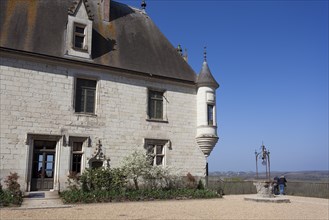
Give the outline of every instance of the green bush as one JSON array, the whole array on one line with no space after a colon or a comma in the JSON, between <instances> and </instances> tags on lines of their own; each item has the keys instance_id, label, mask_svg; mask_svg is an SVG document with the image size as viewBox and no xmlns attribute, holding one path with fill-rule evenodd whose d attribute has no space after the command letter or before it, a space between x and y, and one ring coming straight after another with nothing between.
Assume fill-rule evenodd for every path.
<instances>
[{"instance_id":1,"label":"green bush","mask_svg":"<svg viewBox=\"0 0 329 220\"><path fill-rule=\"evenodd\" d=\"M198 183L197 188L198 189L200 190L205 188L203 183L201 179L200 179Z\"/></svg>"},{"instance_id":2,"label":"green bush","mask_svg":"<svg viewBox=\"0 0 329 220\"><path fill-rule=\"evenodd\" d=\"M121 191L124 187L126 183L126 178L124 172L119 168L112 169L106 168L99 168L95 169L86 169L80 177L81 187L83 191L92 191L107 190L105 191L113 190L117 190Z\"/></svg>"},{"instance_id":3,"label":"green bush","mask_svg":"<svg viewBox=\"0 0 329 220\"><path fill-rule=\"evenodd\" d=\"M124 169L118 168L112 168L111 171L112 175L111 184L111 190L119 191L120 192L125 189L127 183L127 179L126 175L123 170Z\"/></svg>"},{"instance_id":4,"label":"green bush","mask_svg":"<svg viewBox=\"0 0 329 220\"><path fill-rule=\"evenodd\" d=\"M81 190L69 190L65 191L60 194L64 203L89 203L100 202L123 201L141 201L157 200L180 199L189 199L212 198L216 198L221 197L215 192L210 190L204 189L203 190L187 189L164 190L160 189L153 190L149 189L129 190L122 192L112 190L110 191L102 190L88 191L88 192Z\"/></svg>"},{"instance_id":5,"label":"green bush","mask_svg":"<svg viewBox=\"0 0 329 220\"><path fill-rule=\"evenodd\" d=\"M22 201L22 196L18 196L17 194L13 194L11 191L7 190L4 190L0 192L0 207L3 206L17 206L21 205Z\"/></svg>"},{"instance_id":6,"label":"green bush","mask_svg":"<svg viewBox=\"0 0 329 220\"><path fill-rule=\"evenodd\" d=\"M189 173L183 178L173 174L169 167L155 166L151 165L150 157L143 152L135 151L130 156L126 157L121 168L116 168L112 169L108 168L86 169L80 177L72 174L68 176L69 189L60 193L64 203L91 203L95 202L128 201L168 199L204 198L212 198L219 197L215 191L211 191L205 188L202 180L198 181L193 175ZM129 188L128 182L134 183L134 188Z\"/></svg>"}]
</instances>

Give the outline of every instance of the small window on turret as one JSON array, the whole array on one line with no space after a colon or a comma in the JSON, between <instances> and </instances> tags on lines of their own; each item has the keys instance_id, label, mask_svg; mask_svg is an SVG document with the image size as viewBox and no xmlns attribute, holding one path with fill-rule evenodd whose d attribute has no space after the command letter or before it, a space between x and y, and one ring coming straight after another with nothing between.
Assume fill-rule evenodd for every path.
<instances>
[{"instance_id":1,"label":"small window on turret","mask_svg":"<svg viewBox=\"0 0 329 220\"><path fill-rule=\"evenodd\" d=\"M214 125L214 105L212 105L208 104L207 108L208 118L207 116L208 120L208 125Z\"/></svg>"}]
</instances>

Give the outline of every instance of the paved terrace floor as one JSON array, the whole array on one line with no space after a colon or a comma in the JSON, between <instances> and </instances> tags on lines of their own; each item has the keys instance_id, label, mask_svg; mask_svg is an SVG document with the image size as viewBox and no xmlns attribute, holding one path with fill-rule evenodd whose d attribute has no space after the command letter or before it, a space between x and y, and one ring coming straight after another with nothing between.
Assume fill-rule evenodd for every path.
<instances>
[{"instance_id":1,"label":"paved terrace floor","mask_svg":"<svg viewBox=\"0 0 329 220\"><path fill-rule=\"evenodd\" d=\"M291 203L264 203L244 200L245 195L228 195L221 199L193 200L178 200L160 201L138 202L111 203L95 204L88 204L74 205L68 208L47 208L43 209L5 208L0 209L0 220L9 219L120 219L199 219L297 219L308 219L312 220L323 219L329 220L329 200L325 199L304 197L284 196L290 199Z\"/></svg>"}]
</instances>

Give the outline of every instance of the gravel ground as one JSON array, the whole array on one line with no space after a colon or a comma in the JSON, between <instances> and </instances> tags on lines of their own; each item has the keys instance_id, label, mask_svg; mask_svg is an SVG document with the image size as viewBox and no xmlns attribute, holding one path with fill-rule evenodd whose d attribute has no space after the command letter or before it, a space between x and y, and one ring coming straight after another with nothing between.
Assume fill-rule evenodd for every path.
<instances>
[{"instance_id":1,"label":"gravel ground","mask_svg":"<svg viewBox=\"0 0 329 220\"><path fill-rule=\"evenodd\" d=\"M244 200L244 195L230 195L220 199L194 200L180 200L160 201L138 202L111 203L99 204L87 204L75 205L70 208L40 209L22 209L4 208L0 210L0 220L9 219L308 219L312 220L321 219L329 220L329 199L324 199L303 197L285 196L290 199L291 203L264 203Z\"/></svg>"}]
</instances>

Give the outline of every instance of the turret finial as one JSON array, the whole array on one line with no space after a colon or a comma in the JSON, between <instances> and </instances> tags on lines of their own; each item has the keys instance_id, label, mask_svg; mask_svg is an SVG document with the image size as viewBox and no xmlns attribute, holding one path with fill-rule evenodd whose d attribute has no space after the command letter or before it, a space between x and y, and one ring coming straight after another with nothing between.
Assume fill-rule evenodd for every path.
<instances>
[{"instance_id":1,"label":"turret finial","mask_svg":"<svg viewBox=\"0 0 329 220\"><path fill-rule=\"evenodd\" d=\"M147 5L145 0L142 0L141 7L144 12L145 10Z\"/></svg>"},{"instance_id":2,"label":"turret finial","mask_svg":"<svg viewBox=\"0 0 329 220\"><path fill-rule=\"evenodd\" d=\"M207 61L207 56L206 45L204 48L204 61Z\"/></svg>"},{"instance_id":3,"label":"turret finial","mask_svg":"<svg viewBox=\"0 0 329 220\"><path fill-rule=\"evenodd\" d=\"M181 46L180 43L177 47L177 49L176 49L178 53L182 56L183 55Z\"/></svg>"}]
</instances>

